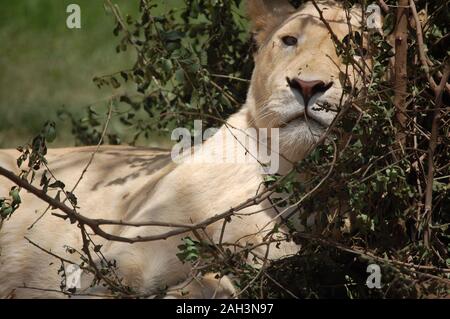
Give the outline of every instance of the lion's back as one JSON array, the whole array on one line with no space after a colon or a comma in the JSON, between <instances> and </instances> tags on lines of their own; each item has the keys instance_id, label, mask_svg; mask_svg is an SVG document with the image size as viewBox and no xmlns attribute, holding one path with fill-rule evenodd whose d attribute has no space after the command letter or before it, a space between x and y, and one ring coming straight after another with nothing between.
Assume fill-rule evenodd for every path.
<instances>
[{"instance_id":1,"label":"lion's back","mask_svg":"<svg viewBox=\"0 0 450 319\"><path fill-rule=\"evenodd\" d=\"M171 170L170 152L164 150L115 146L103 146L96 152L93 160L80 181L81 175L96 149L95 147L51 149L46 157L51 174L47 172L47 177L53 175L64 183L66 191L71 191L75 185L79 181L74 193L78 200L79 212L91 218L100 218L118 220L128 218L124 214L133 212L144 202L147 194L163 175ZM28 238L41 247L68 259L77 261L77 256L66 253L65 245L80 249L81 245L80 230L68 221L52 215L57 210L49 210L41 220L35 222L45 211L49 205L22 189L21 194L22 204L9 219L4 222L0 232L0 279L1 284L0 297L6 297L16 288L12 296L20 297L24 289L16 289L26 283L27 286L41 287L43 283L53 282L53 289L58 290L61 279L57 272L61 265L59 261L28 242L24 237ZM0 166L18 174L16 159L21 153L13 150L0 150ZM6 197L14 184L0 175L0 196ZM57 190L49 190L47 194L56 198ZM42 169L33 184L38 186ZM39 298L39 290L31 294ZM97 243L102 243L103 239L97 238ZM30 296L30 291L26 291L26 296ZM59 199L64 200L62 193ZM114 231L112 228L104 230ZM70 207L69 201L65 204Z\"/></svg>"}]
</instances>

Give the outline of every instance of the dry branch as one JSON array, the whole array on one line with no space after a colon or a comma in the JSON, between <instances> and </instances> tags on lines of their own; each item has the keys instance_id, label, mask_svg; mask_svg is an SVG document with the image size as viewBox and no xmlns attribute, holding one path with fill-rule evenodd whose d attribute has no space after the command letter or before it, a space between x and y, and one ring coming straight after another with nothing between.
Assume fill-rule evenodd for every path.
<instances>
[{"instance_id":1,"label":"dry branch","mask_svg":"<svg viewBox=\"0 0 450 319\"><path fill-rule=\"evenodd\" d=\"M430 226L432 222L431 218L432 214L433 188L434 176L435 169L434 164L434 156L438 140L440 117L440 108L443 103L443 93L450 74L450 64L447 64L439 85L435 91L435 107L436 109L433 114L431 134L428 151L428 163L425 198L425 209L423 217L424 219L424 244L426 247L430 247L431 230Z\"/></svg>"},{"instance_id":2,"label":"dry branch","mask_svg":"<svg viewBox=\"0 0 450 319\"><path fill-rule=\"evenodd\" d=\"M430 73L430 68L428 63L428 59L425 51L425 47L423 38L422 27L415 5L413 0L410 0L410 4L411 12L414 18L416 26L416 31L417 41L419 56L423 70L424 70L429 83L432 89L436 92L437 85Z\"/></svg>"},{"instance_id":3,"label":"dry branch","mask_svg":"<svg viewBox=\"0 0 450 319\"><path fill-rule=\"evenodd\" d=\"M406 111L407 87L408 80L407 75L408 26L408 0L400 0L397 10L395 34L395 54L394 77L394 87L395 89L394 102L396 110L396 117L398 125L397 139L399 146L403 149L406 141L406 137L404 131L406 127L406 123L407 119L405 115Z\"/></svg>"},{"instance_id":4,"label":"dry branch","mask_svg":"<svg viewBox=\"0 0 450 319\"><path fill-rule=\"evenodd\" d=\"M0 167L0 174L22 188L28 191L53 207L60 210L65 214L53 214L62 218L68 218L72 222L77 222L81 225L86 225L90 227L95 234L109 240L129 243L144 242L162 240L191 231L199 229L204 229L208 226L216 222L229 217L241 210L259 204L268 198L283 180L281 179L260 193L233 208L197 223L191 225L185 224L168 223L155 221L141 222L136 223L132 222L100 219L91 219L75 211L58 200L51 197L46 193L32 185L26 180L19 177L12 172ZM149 226L155 226L174 227L179 228L159 235L148 236L124 237L111 234L106 232L101 229L101 225L117 225L138 227Z\"/></svg>"}]
</instances>

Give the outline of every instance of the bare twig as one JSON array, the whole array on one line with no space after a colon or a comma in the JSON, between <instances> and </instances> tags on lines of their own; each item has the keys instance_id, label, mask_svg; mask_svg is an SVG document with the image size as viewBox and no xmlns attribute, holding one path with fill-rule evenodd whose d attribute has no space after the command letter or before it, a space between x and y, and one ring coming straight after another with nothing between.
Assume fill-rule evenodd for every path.
<instances>
[{"instance_id":1,"label":"bare twig","mask_svg":"<svg viewBox=\"0 0 450 319\"><path fill-rule=\"evenodd\" d=\"M438 109L434 111L433 116L431 134L431 138L429 143L428 156L428 165L425 198L425 209L423 217L424 219L424 244L426 247L430 247L431 230L430 228L432 211L433 191L433 184L435 167L434 166L434 156L437 144L438 136L439 132L440 112L439 108L441 108L444 89L450 74L450 64L447 64L439 85L435 91L435 107Z\"/></svg>"},{"instance_id":2,"label":"bare twig","mask_svg":"<svg viewBox=\"0 0 450 319\"><path fill-rule=\"evenodd\" d=\"M289 295L295 299L301 299L297 296L292 292L288 289L282 285L268 274L266 271L263 275L271 281L281 289L288 293Z\"/></svg>"},{"instance_id":3,"label":"bare twig","mask_svg":"<svg viewBox=\"0 0 450 319\"><path fill-rule=\"evenodd\" d=\"M78 296L81 297L87 297L108 298L113 298L117 296L110 295L106 295L89 293L72 293L67 291L52 289L29 286L24 285L23 287L19 287L16 289L23 289L34 290L44 292L51 292L60 294L68 296L69 298Z\"/></svg>"},{"instance_id":4,"label":"bare twig","mask_svg":"<svg viewBox=\"0 0 450 319\"><path fill-rule=\"evenodd\" d=\"M384 13L389 13L390 11L389 6L382 0L377 0L378 5L381 7Z\"/></svg>"},{"instance_id":5,"label":"bare twig","mask_svg":"<svg viewBox=\"0 0 450 319\"><path fill-rule=\"evenodd\" d=\"M423 70L424 70L431 88L436 92L437 85L430 73L430 69L429 65L427 61L428 59L425 51L425 47L423 37L422 28L415 4L413 0L409 0L409 4L411 9L411 12L414 18L416 26L416 31L417 41L419 56Z\"/></svg>"},{"instance_id":6,"label":"bare twig","mask_svg":"<svg viewBox=\"0 0 450 319\"><path fill-rule=\"evenodd\" d=\"M57 255L49 250L42 247L36 243L25 236L24 238L31 244L44 252L60 260L69 264L79 265L77 263L67 259L58 255Z\"/></svg>"},{"instance_id":7,"label":"bare twig","mask_svg":"<svg viewBox=\"0 0 450 319\"><path fill-rule=\"evenodd\" d=\"M88 170L93 161L95 156L98 152L104 140L111 118L113 108L112 103L113 105L113 100L111 100L110 103L106 121L103 128L99 141L97 144L96 148L92 154L91 155L79 178L73 187L70 193L74 193L79 184ZM67 200L67 196L63 202L63 203Z\"/></svg>"}]
</instances>

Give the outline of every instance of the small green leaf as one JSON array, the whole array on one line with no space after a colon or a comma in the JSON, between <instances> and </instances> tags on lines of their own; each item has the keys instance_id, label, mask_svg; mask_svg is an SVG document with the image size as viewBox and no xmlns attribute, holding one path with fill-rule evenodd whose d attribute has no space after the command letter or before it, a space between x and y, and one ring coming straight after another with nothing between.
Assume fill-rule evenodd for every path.
<instances>
[{"instance_id":1,"label":"small green leaf","mask_svg":"<svg viewBox=\"0 0 450 319\"><path fill-rule=\"evenodd\" d=\"M63 182L59 181L56 181L48 186L51 188L58 188L63 189L65 188L65 184Z\"/></svg>"},{"instance_id":2,"label":"small green leaf","mask_svg":"<svg viewBox=\"0 0 450 319\"><path fill-rule=\"evenodd\" d=\"M18 188L14 188L9 192L11 193L9 193L12 198L14 204L20 204L21 202L20 193L19 195L19 190Z\"/></svg>"}]
</instances>

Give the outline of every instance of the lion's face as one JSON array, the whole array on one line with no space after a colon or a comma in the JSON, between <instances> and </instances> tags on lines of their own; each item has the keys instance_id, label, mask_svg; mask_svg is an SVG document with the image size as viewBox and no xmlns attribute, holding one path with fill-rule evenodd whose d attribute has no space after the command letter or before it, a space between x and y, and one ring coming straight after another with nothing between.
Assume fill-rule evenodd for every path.
<instances>
[{"instance_id":1,"label":"lion's face","mask_svg":"<svg viewBox=\"0 0 450 319\"><path fill-rule=\"evenodd\" d=\"M344 75L347 74L348 83L355 84L358 80L357 72L350 65L346 66L337 55L334 43L326 26L321 20L318 11L311 3L307 3L295 11L283 1L267 1L261 0L254 6L250 2L250 12L252 16L259 49L255 56L255 68L248 97L250 108L250 123L259 128L279 128L281 153L292 161L300 160L310 148L326 130L335 117L343 95ZM340 41L350 33L345 10L333 1L317 1L323 15ZM350 15L352 32L360 30L361 10L355 8ZM362 58L355 55L355 59Z\"/></svg>"}]
</instances>

